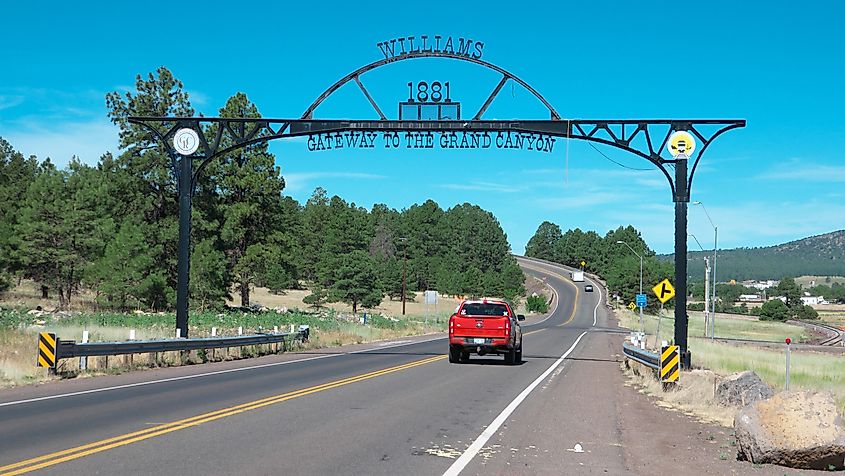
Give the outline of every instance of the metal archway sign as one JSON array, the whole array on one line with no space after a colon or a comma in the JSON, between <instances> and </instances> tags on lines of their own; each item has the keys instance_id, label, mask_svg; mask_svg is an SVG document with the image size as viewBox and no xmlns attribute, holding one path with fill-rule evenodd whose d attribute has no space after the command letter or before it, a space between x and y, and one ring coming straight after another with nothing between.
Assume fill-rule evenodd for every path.
<instances>
[{"instance_id":1,"label":"metal archway sign","mask_svg":"<svg viewBox=\"0 0 845 476\"><path fill-rule=\"evenodd\" d=\"M183 337L188 337L188 296L191 199L198 178L210 160L252 144L279 139L307 136L309 151L349 148L375 148L377 142L385 148L399 147L456 149L499 148L552 152L557 139L578 139L608 145L644 158L660 170L667 179L675 205L675 344L680 346L684 368L689 366L686 305L687 289L687 210L693 178L702 155L716 138L732 129L744 127L747 121L739 119L564 119L536 89L512 73L483 59L485 42L462 37L420 35L392 39L376 44L383 57L348 74L329 87L297 118L144 117L131 115L127 121L148 129L169 154L179 185L179 245L176 325ZM398 62L427 58L448 59L472 63L501 74L500 80L470 119L462 119L460 102L451 99L450 83L408 82L409 96L398 104L398 119L389 119L361 81L361 76L372 70ZM530 119L494 120L484 119L484 114L502 89L510 80L533 95L550 112L547 120ZM316 109L336 91L353 81L378 115L378 119L314 119ZM679 153L672 134L682 131L687 141L691 138L699 144L681 144L683 150L693 154ZM212 134L205 126L217 124Z\"/></svg>"}]
</instances>

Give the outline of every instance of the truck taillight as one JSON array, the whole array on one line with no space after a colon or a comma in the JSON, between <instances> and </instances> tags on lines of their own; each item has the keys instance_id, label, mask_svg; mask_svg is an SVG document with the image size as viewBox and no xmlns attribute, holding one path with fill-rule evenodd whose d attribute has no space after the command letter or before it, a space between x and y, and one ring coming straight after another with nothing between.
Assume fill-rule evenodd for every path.
<instances>
[{"instance_id":1,"label":"truck taillight","mask_svg":"<svg viewBox=\"0 0 845 476\"><path fill-rule=\"evenodd\" d=\"M505 328L507 334L510 335L510 321L508 318L505 323L506 323Z\"/></svg>"},{"instance_id":2,"label":"truck taillight","mask_svg":"<svg viewBox=\"0 0 845 476\"><path fill-rule=\"evenodd\" d=\"M451 316L449 322L449 333L452 334L453 334L454 330L454 316Z\"/></svg>"}]
</instances>

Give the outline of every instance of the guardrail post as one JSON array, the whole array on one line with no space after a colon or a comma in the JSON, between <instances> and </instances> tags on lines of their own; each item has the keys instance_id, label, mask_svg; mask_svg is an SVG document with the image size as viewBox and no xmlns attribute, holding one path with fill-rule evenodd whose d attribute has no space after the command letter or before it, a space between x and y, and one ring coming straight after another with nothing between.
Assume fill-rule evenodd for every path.
<instances>
[{"instance_id":1,"label":"guardrail post","mask_svg":"<svg viewBox=\"0 0 845 476\"><path fill-rule=\"evenodd\" d=\"M83 356L79 358L79 366L80 370L87 370L87 356ZM88 330L84 330L82 335L82 339L81 342L86 344L89 340L89 332Z\"/></svg>"},{"instance_id":2,"label":"guardrail post","mask_svg":"<svg viewBox=\"0 0 845 476\"><path fill-rule=\"evenodd\" d=\"M133 364L133 354L127 354L125 364L127 364L131 368ZM129 341L134 341L136 336L135 329L130 329L129 334Z\"/></svg>"}]
</instances>

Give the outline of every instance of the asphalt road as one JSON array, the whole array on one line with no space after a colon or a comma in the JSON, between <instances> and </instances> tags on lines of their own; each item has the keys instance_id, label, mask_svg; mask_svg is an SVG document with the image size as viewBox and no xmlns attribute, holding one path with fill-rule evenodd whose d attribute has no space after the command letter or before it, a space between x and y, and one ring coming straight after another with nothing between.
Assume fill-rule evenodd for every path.
<instances>
[{"instance_id":1,"label":"asphalt road","mask_svg":"<svg viewBox=\"0 0 845 476\"><path fill-rule=\"evenodd\" d=\"M36 471L48 474L459 474L513 474L553 472L570 475L568 470L591 468L598 472L624 470L612 412L602 408L600 375L607 370L608 351L601 331L607 324L600 285L593 293L583 292L583 283L572 284L565 270L545 264L520 260L526 273L543 278L557 292L551 315L530 320L524 326L524 364L506 367L502 356L473 356L469 364L449 364L446 359L447 343L445 336L432 336L403 343L371 345L356 352L290 354L228 364L224 373L213 365L169 369L51 385L0 393L0 475ZM585 446L585 453L574 451L576 442ZM80 393L53 398L71 391Z\"/></svg>"}]
</instances>

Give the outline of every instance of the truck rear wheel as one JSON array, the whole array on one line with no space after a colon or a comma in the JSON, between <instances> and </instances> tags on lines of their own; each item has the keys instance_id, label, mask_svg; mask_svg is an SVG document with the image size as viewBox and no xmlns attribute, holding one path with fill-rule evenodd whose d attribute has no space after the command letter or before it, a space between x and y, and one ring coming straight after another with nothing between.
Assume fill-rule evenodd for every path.
<instances>
[{"instance_id":1,"label":"truck rear wheel","mask_svg":"<svg viewBox=\"0 0 845 476\"><path fill-rule=\"evenodd\" d=\"M459 363L461 359L461 354L460 350L456 348L450 347L449 350L449 362L452 363Z\"/></svg>"},{"instance_id":2,"label":"truck rear wheel","mask_svg":"<svg viewBox=\"0 0 845 476\"><path fill-rule=\"evenodd\" d=\"M516 350L512 350L505 353L505 363L508 365L514 365L516 361Z\"/></svg>"}]
</instances>

